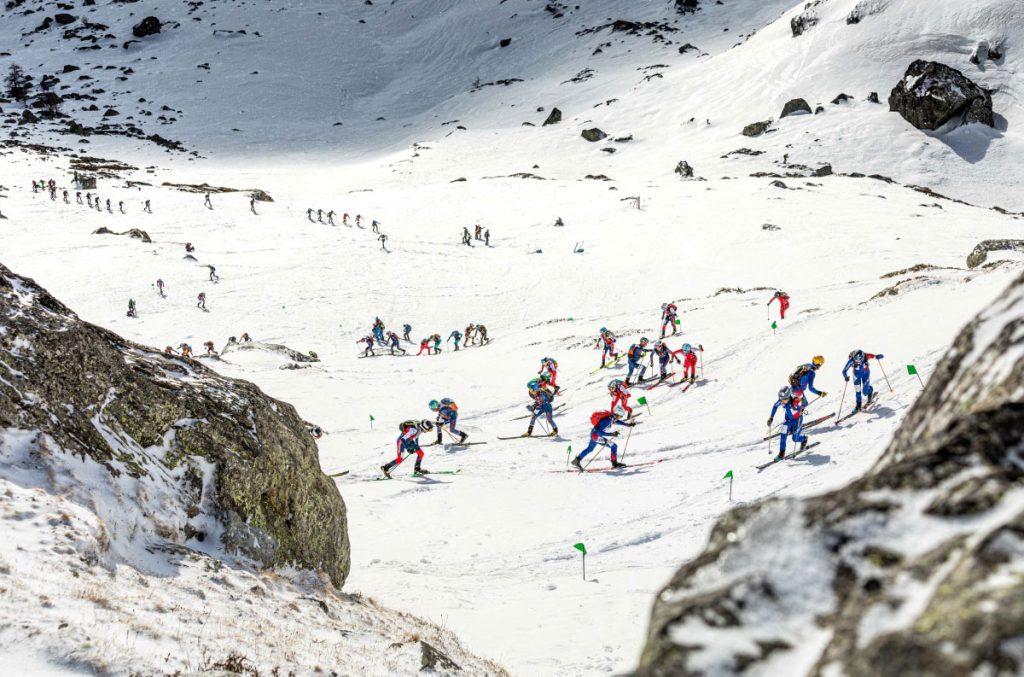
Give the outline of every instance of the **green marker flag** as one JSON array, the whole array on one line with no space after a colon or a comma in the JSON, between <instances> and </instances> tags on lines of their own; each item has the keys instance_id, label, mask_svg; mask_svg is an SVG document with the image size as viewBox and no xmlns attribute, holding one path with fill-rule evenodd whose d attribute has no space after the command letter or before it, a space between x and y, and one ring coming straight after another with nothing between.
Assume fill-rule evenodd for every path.
<instances>
[{"instance_id":1,"label":"green marker flag","mask_svg":"<svg viewBox=\"0 0 1024 677\"><path fill-rule=\"evenodd\" d=\"M915 366L911 364L912 365L907 365L907 369L908 375L918 375L918 373Z\"/></svg>"},{"instance_id":2,"label":"green marker flag","mask_svg":"<svg viewBox=\"0 0 1024 677\"><path fill-rule=\"evenodd\" d=\"M773 330L773 335L774 335L776 331L778 326L776 321L773 321L771 327Z\"/></svg>"},{"instance_id":3,"label":"green marker flag","mask_svg":"<svg viewBox=\"0 0 1024 677\"><path fill-rule=\"evenodd\" d=\"M729 470L724 476L723 479L729 479L729 500L731 503L732 497L733 472L734 471Z\"/></svg>"},{"instance_id":4,"label":"green marker flag","mask_svg":"<svg viewBox=\"0 0 1024 677\"><path fill-rule=\"evenodd\" d=\"M641 405L647 406L648 410L648 413L651 414L651 411L647 400L646 397L642 396L637 398L637 402L640 406Z\"/></svg>"},{"instance_id":5,"label":"green marker flag","mask_svg":"<svg viewBox=\"0 0 1024 677\"><path fill-rule=\"evenodd\" d=\"M733 471L729 470L722 479L732 479L733 477Z\"/></svg>"},{"instance_id":6,"label":"green marker flag","mask_svg":"<svg viewBox=\"0 0 1024 677\"><path fill-rule=\"evenodd\" d=\"M676 325L681 325L681 321L680 319L676 319L675 322Z\"/></svg>"},{"instance_id":7,"label":"green marker flag","mask_svg":"<svg viewBox=\"0 0 1024 677\"><path fill-rule=\"evenodd\" d=\"M582 553L583 580L586 581L585 570L585 559L587 552L585 545L581 541L580 543L576 543L573 547L578 550Z\"/></svg>"},{"instance_id":8,"label":"green marker flag","mask_svg":"<svg viewBox=\"0 0 1024 677\"><path fill-rule=\"evenodd\" d=\"M375 417L371 414L370 416L369 414L370 425L371 430L372 428L374 420L375 422Z\"/></svg>"}]
</instances>

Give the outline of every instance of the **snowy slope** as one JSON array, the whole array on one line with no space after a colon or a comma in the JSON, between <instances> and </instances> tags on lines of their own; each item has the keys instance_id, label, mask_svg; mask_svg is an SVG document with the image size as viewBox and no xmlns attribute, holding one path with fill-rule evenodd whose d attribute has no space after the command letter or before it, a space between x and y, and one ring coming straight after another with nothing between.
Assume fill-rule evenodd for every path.
<instances>
[{"instance_id":1,"label":"snowy slope","mask_svg":"<svg viewBox=\"0 0 1024 677\"><path fill-rule=\"evenodd\" d=\"M616 672L635 665L652 597L683 559L699 552L711 523L729 506L723 474L733 469L735 504L771 495L806 496L844 485L873 464L920 388L903 365L914 363L925 377L959 327L1004 288L1021 261L965 271L966 254L982 239L1020 237L1022 220L865 177L784 178L786 189L753 172L804 173L781 162L892 177L977 203L1020 210L1020 41L1024 28L1019 2L832 1L819 4L820 22L797 38L789 22L804 6L791 1L702 3L697 14L676 15L670 3L596 2L556 18L537 0L281 6L209 2L197 8L144 1L96 6L89 14L113 27L115 48L71 53L55 34L15 37L39 24L40 15L4 14L0 38L13 54L0 60L58 70L70 61L129 66L136 72L119 85L114 71L91 71L124 113L167 105L181 112L170 125L142 124L209 158L192 160L117 137L57 137L60 144L154 168L100 181L99 195L127 205L128 215L100 213L30 193L28 177L67 180L65 159L0 148L3 263L36 279L88 320L158 348L241 335L320 354L321 364L293 371L277 353L227 352L214 369L251 380L330 432L319 441L325 471L350 470L338 483L349 509L353 565L348 589L427 617L517 674L566 675ZM680 305L684 340L705 345L704 382L685 393L662 387L647 393L651 406L630 439L627 460L664 462L615 474L565 475L566 449L585 445L590 412L608 405L604 384L621 370L591 374L600 356L591 346L601 325L616 331L624 343L658 332L658 305L671 299ZM876 412L815 430L822 444L802 460L756 473L769 451L760 438L775 393L793 367L820 352L828 361L817 384L830 394L814 411L823 415L838 408L843 358L856 347L884 353L894 393L874 374L882 399ZM1001 130L971 128L929 137L864 97L875 90L884 98L914 58L936 58L992 88ZM427 415L426 402L445 395L459 401L465 428L482 446L428 449L426 468L462 470L460 476L381 482L371 479L393 453L397 422ZM409 321L415 339L482 321L495 339L489 346L427 358L355 358L375 315L395 329ZM525 429L525 386L547 354L559 360L566 410L557 418L563 440L498 442ZM243 194L214 195L214 211L202 208L202 196L155 187L125 188L125 178L262 188L275 197L253 217ZM308 222L309 207L380 220L392 254L382 252L370 231ZM786 118L762 138L742 137L743 125L777 116L786 100L800 96L827 109L822 115ZM575 35L618 18L670 22L680 33L628 35L608 30ZM182 24L123 50L131 25L150 12ZM777 287L794 296L793 312L773 335L764 304ZM1004 43L1004 59L977 70L967 58L978 40ZM492 248L458 246L459 231L478 222L491 230ZM154 244L90 232L144 227ZM579 132L595 126L626 142L587 143ZM680 181L671 170L686 159L706 181ZM881 11L852 26L844 19L858 4ZM577 541L588 546L587 581L580 581ZM552 105L564 111L562 124L540 128ZM468 91L476 79L524 81ZM129 296L139 302L139 320L123 317ZM182 260L184 242L196 244L198 262ZM200 290L207 293L210 314L194 309ZM165 301L151 287L158 276L169 284ZM222 281L210 285L204 264L215 264ZM248 31L230 38L212 35L217 27ZM744 146L764 155L720 157ZM842 91L855 97L845 105L827 103ZM939 267L888 276L922 263ZM143 199L152 199L154 215L140 213ZM641 195L641 211L622 199ZM594 77L571 82L586 67Z\"/></svg>"}]
</instances>

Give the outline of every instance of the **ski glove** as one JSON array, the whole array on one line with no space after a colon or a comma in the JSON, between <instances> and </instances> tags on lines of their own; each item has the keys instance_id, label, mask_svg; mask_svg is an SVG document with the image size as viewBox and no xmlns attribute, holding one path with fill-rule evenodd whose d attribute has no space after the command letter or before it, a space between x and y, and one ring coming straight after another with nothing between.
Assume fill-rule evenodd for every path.
<instances>
[{"instance_id":1,"label":"ski glove","mask_svg":"<svg viewBox=\"0 0 1024 677\"><path fill-rule=\"evenodd\" d=\"M878 354L879 355L875 355L876 360L880 360L883 359L884 355Z\"/></svg>"},{"instance_id":2,"label":"ski glove","mask_svg":"<svg viewBox=\"0 0 1024 677\"><path fill-rule=\"evenodd\" d=\"M845 381L848 382L849 380L849 376L844 376Z\"/></svg>"},{"instance_id":3,"label":"ski glove","mask_svg":"<svg viewBox=\"0 0 1024 677\"><path fill-rule=\"evenodd\" d=\"M820 391L819 397L824 398L826 397L828 393L825 391Z\"/></svg>"},{"instance_id":4,"label":"ski glove","mask_svg":"<svg viewBox=\"0 0 1024 677\"><path fill-rule=\"evenodd\" d=\"M771 418L770 417L767 421L767 426L770 427L771 427L773 423L773 419Z\"/></svg>"}]
</instances>

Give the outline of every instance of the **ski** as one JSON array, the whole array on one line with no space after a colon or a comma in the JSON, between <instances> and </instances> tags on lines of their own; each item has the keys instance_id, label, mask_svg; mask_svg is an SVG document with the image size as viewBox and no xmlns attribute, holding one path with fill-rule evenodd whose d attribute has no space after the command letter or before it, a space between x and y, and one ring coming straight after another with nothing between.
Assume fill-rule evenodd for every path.
<instances>
[{"instance_id":1,"label":"ski","mask_svg":"<svg viewBox=\"0 0 1024 677\"><path fill-rule=\"evenodd\" d=\"M443 443L444 446L464 447L469 446L488 444L484 441L479 441L477 442L466 442L462 443L458 442L453 442Z\"/></svg>"},{"instance_id":2,"label":"ski","mask_svg":"<svg viewBox=\"0 0 1024 677\"><path fill-rule=\"evenodd\" d=\"M616 366L621 359L624 355L624 353L620 353L618 357L606 364L605 364L589 373L593 375L604 369L609 368Z\"/></svg>"},{"instance_id":3,"label":"ski","mask_svg":"<svg viewBox=\"0 0 1024 677\"><path fill-rule=\"evenodd\" d=\"M429 475L456 475L461 473L461 469L451 471L433 471L426 473L420 473L414 472L409 475L405 475L389 477L385 476L379 476L372 478L376 481L381 481L401 479L412 479L431 476Z\"/></svg>"},{"instance_id":4,"label":"ski","mask_svg":"<svg viewBox=\"0 0 1024 677\"><path fill-rule=\"evenodd\" d=\"M777 457L767 463L756 466L758 471L759 472L783 460L789 460L804 452L817 446L821 443L819 442L814 442L809 444L805 447L785 456L781 459L777 458Z\"/></svg>"},{"instance_id":5,"label":"ski","mask_svg":"<svg viewBox=\"0 0 1024 677\"><path fill-rule=\"evenodd\" d=\"M805 423L804 423L801 429L804 430L830 419L834 417L836 413L832 413ZM782 431L780 430L767 436L762 438L762 441L767 441L779 435Z\"/></svg>"},{"instance_id":6,"label":"ski","mask_svg":"<svg viewBox=\"0 0 1024 677\"><path fill-rule=\"evenodd\" d=\"M566 469L552 470L548 472L556 473L574 473L578 474L587 473L596 473L616 471L659 464L667 460L663 458L650 461L629 464L625 464L617 468L610 467L594 468L588 468L580 470L573 467Z\"/></svg>"},{"instance_id":7,"label":"ski","mask_svg":"<svg viewBox=\"0 0 1024 677\"><path fill-rule=\"evenodd\" d=\"M563 403L557 405L553 407L552 414L556 413L563 409L566 405ZM512 421L520 420L524 420L532 417L532 414L522 416L513 418Z\"/></svg>"},{"instance_id":8,"label":"ski","mask_svg":"<svg viewBox=\"0 0 1024 677\"><path fill-rule=\"evenodd\" d=\"M345 470L339 472L330 474L329 477L335 478L347 475L350 471L349 470Z\"/></svg>"},{"instance_id":9,"label":"ski","mask_svg":"<svg viewBox=\"0 0 1024 677\"><path fill-rule=\"evenodd\" d=\"M535 435L527 435L520 435L505 437L497 437L498 440L502 440L533 439L558 439L557 435L553 434Z\"/></svg>"},{"instance_id":10,"label":"ski","mask_svg":"<svg viewBox=\"0 0 1024 677\"><path fill-rule=\"evenodd\" d=\"M663 377L658 377L656 382L652 385L645 387L648 391L654 388L664 384L668 379L675 375L674 373L670 373Z\"/></svg>"}]
</instances>

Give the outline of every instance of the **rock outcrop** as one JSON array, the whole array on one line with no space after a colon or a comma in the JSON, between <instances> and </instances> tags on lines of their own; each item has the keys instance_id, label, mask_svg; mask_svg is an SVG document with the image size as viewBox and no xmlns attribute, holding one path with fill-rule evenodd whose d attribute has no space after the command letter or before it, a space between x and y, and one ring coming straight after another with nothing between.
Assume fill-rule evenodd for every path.
<instances>
[{"instance_id":1,"label":"rock outcrop","mask_svg":"<svg viewBox=\"0 0 1024 677\"><path fill-rule=\"evenodd\" d=\"M345 505L334 483L320 471L316 446L293 407L269 397L251 383L222 377L195 362L138 345L82 320L33 281L16 275L0 264L0 462L10 471L33 477L39 486L90 505L107 523L112 556L144 568L148 559L139 549L190 549L236 556L264 567L291 566L325 572L338 588L345 582L350 562Z\"/></svg>"},{"instance_id":2,"label":"rock outcrop","mask_svg":"<svg viewBox=\"0 0 1024 677\"><path fill-rule=\"evenodd\" d=\"M581 136L589 142L596 142L602 140L607 137L607 134L599 128L590 128L582 131Z\"/></svg>"},{"instance_id":3,"label":"rock outcrop","mask_svg":"<svg viewBox=\"0 0 1024 677\"><path fill-rule=\"evenodd\" d=\"M978 122L992 127L995 123L991 95L957 70L940 63L917 60L910 65L904 77L892 91L888 99L890 111L897 112L917 129L935 130L950 123L958 125Z\"/></svg>"},{"instance_id":4,"label":"rock outcrop","mask_svg":"<svg viewBox=\"0 0 1024 677\"><path fill-rule=\"evenodd\" d=\"M714 528L706 551L682 567L657 598L637 676L755 673L877 675L1014 675L1024 673L1024 656L1020 649L1024 612L1024 487L1024 274L988 308L965 327L938 366L879 461L864 477L837 491L809 499L773 499L731 510Z\"/></svg>"},{"instance_id":5,"label":"rock outcrop","mask_svg":"<svg viewBox=\"0 0 1024 677\"><path fill-rule=\"evenodd\" d=\"M691 165L685 161L679 161L673 171L683 179L689 179L694 177L694 171Z\"/></svg>"},{"instance_id":6,"label":"rock outcrop","mask_svg":"<svg viewBox=\"0 0 1024 677\"><path fill-rule=\"evenodd\" d=\"M562 121L562 112L557 107L553 107L549 114L541 126L547 126L556 124Z\"/></svg>"},{"instance_id":7,"label":"rock outcrop","mask_svg":"<svg viewBox=\"0 0 1024 677\"><path fill-rule=\"evenodd\" d=\"M162 23L156 16L148 16L133 27L132 32L136 38L142 38L160 33L162 29Z\"/></svg>"},{"instance_id":8,"label":"rock outcrop","mask_svg":"<svg viewBox=\"0 0 1024 677\"><path fill-rule=\"evenodd\" d=\"M785 104L782 112L779 118L783 118L797 114L811 114L812 110L808 103L803 98L797 98L789 101Z\"/></svg>"},{"instance_id":9,"label":"rock outcrop","mask_svg":"<svg viewBox=\"0 0 1024 677\"><path fill-rule=\"evenodd\" d=\"M979 242L967 258L967 267L971 269L975 268L985 263L989 252L998 251L1005 251L1024 252L1024 240L998 239L996 240L986 240Z\"/></svg>"},{"instance_id":10,"label":"rock outcrop","mask_svg":"<svg viewBox=\"0 0 1024 677\"><path fill-rule=\"evenodd\" d=\"M772 120L752 123L744 127L742 134L748 137L757 137L767 132L772 124Z\"/></svg>"}]
</instances>

